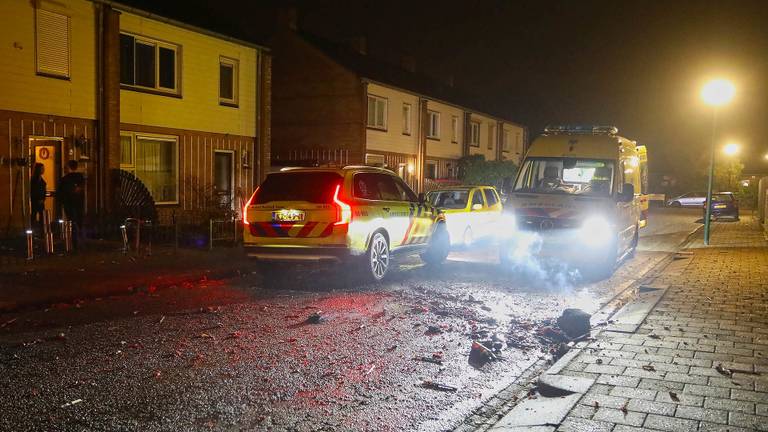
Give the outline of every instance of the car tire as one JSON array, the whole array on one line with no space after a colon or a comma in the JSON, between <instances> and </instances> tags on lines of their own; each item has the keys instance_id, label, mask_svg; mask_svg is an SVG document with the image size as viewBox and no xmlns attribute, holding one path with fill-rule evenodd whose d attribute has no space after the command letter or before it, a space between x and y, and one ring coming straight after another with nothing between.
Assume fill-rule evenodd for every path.
<instances>
[{"instance_id":1,"label":"car tire","mask_svg":"<svg viewBox=\"0 0 768 432\"><path fill-rule=\"evenodd\" d=\"M630 249L628 252L628 257L633 257L636 255L638 244L639 246L639 228L637 225L636 228L634 236L631 244Z\"/></svg>"},{"instance_id":2,"label":"car tire","mask_svg":"<svg viewBox=\"0 0 768 432\"><path fill-rule=\"evenodd\" d=\"M388 240L382 232L378 231L373 234L366 255L365 253L366 260L364 274L366 279L371 282L380 282L385 278L389 270L391 263L391 257Z\"/></svg>"},{"instance_id":3,"label":"car tire","mask_svg":"<svg viewBox=\"0 0 768 432\"><path fill-rule=\"evenodd\" d=\"M679 201L675 201L670 204L670 207L677 208L682 207L682 205Z\"/></svg>"},{"instance_id":4,"label":"car tire","mask_svg":"<svg viewBox=\"0 0 768 432\"><path fill-rule=\"evenodd\" d=\"M434 266L442 264L446 260L448 255L450 252L450 238L444 223L439 223L430 239L429 245L426 251L421 254L421 258L427 265Z\"/></svg>"}]
</instances>

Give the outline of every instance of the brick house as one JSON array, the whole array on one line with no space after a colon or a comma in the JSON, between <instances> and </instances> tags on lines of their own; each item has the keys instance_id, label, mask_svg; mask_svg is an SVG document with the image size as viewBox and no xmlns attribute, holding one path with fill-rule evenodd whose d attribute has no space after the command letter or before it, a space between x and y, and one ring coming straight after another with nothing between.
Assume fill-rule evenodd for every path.
<instances>
[{"instance_id":1,"label":"brick house","mask_svg":"<svg viewBox=\"0 0 768 432\"><path fill-rule=\"evenodd\" d=\"M355 49L300 32L291 24L276 31L270 44L276 55L274 60L272 166L301 163L328 164L364 164L384 166L394 170L419 192L429 188L430 180L456 178L458 159L466 155L482 154L487 160L512 160L518 163L524 152L527 135L526 127L503 118L470 108L463 97L451 86L403 68L378 61L365 53L364 40L357 41Z\"/></svg>"},{"instance_id":2,"label":"brick house","mask_svg":"<svg viewBox=\"0 0 768 432\"><path fill-rule=\"evenodd\" d=\"M7 42L0 46L0 77L0 177L0 236L15 235L29 224L29 182L31 166L37 162L46 164L48 189L53 191L67 161L78 160L86 177L86 221L92 223L109 213L111 198L110 172L117 167L134 173L147 186L156 201L161 222L169 220L172 213L190 211L201 207L212 196L236 211L239 197L248 194L262 178L269 160L271 56L266 48L105 0L11 0L0 2L0 38ZM58 218L55 197L49 197L45 206Z\"/></svg>"}]
</instances>

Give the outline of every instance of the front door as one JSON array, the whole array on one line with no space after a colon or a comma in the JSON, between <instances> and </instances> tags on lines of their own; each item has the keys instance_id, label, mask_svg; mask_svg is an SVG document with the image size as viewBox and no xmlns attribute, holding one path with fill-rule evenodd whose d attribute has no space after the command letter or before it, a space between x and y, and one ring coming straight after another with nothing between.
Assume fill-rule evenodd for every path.
<instances>
[{"instance_id":1,"label":"front door","mask_svg":"<svg viewBox=\"0 0 768 432\"><path fill-rule=\"evenodd\" d=\"M61 139L57 138L37 137L32 137L30 140L30 150L32 158L32 165L30 168L30 179L34 169L34 165L39 162L45 167L43 177L46 183L47 189L45 204L45 210L47 210L51 218L56 218L56 213L55 192L57 188L58 181L61 176L61 162L60 157L61 143ZM26 197L27 201L30 198Z\"/></svg>"},{"instance_id":2,"label":"front door","mask_svg":"<svg viewBox=\"0 0 768 432\"><path fill-rule=\"evenodd\" d=\"M221 208L233 209L233 151L214 151L214 192L217 202Z\"/></svg>"}]
</instances>

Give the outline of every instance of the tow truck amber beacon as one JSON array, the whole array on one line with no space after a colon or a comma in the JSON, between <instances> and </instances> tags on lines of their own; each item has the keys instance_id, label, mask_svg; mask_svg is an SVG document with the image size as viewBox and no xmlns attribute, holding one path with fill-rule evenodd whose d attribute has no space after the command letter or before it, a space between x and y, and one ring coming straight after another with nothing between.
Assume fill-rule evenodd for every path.
<instances>
[{"instance_id":1,"label":"tow truck amber beacon","mask_svg":"<svg viewBox=\"0 0 768 432\"><path fill-rule=\"evenodd\" d=\"M381 281L390 269L392 254L419 253L426 264L437 265L446 259L450 246L444 215L416 195L405 182L388 169L363 166L350 166L342 168L284 168L279 172L269 174L265 180L255 191L243 209L244 231L244 245L247 255L261 262L313 262L323 264L340 263L356 270L362 268L366 277L374 281ZM272 266L262 266L267 277Z\"/></svg>"},{"instance_id":2,"label":"tow truck amber beacon","mask_svg":"<svg viewBox=\"0 0 768 432\"><path fill-rule=\"evenodd\" d=\"M530 247L530 237L535 237L541 246L540 256L564 260L573 263L582 268L602 275L610 274L621 259L634 253L639 240L639 229L647 224L647 153L645 147L619 135L617 127L607 126L583 127L551 126L530 145L512 189L509 200L513 206L516 223L516 232L501 250L502 263L512 263L520 247Z\"/></svg>"}]
</instances>

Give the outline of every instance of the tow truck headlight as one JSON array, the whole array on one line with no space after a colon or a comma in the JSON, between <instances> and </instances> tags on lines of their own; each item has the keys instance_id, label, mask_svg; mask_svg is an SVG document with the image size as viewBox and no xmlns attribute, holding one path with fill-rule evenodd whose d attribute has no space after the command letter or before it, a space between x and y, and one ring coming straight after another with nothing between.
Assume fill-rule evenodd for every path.
<instances>
[{"instance_id":1,"label":"tow truck headlight","mask_svg":"<svg viewBox=\"0 0 768 432\"><path fill-rule=\"evenodd\" d=\"M586 219L579 230L579 234L582 241L588 246L597 247L607 245L611 240L613 231L611 225L607 219L600 216L593 216Z\"/></svg>"}]
</instances>

